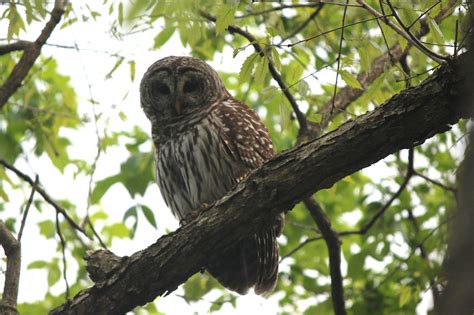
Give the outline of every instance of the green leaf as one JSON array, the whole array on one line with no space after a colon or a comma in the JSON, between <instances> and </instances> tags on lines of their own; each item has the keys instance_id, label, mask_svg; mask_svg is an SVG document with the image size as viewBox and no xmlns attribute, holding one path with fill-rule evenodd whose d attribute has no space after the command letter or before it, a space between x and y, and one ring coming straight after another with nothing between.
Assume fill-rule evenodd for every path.
<instances>
[{"instance_id":1,"label":"green leaf","mask_svg":"<svg viewBox=\"0 0 474 315\"><path fill-rule=\"evenodd\" d=\"M37 260L28 264L27 268L28 270L33 269L42 269L47 267L49 263L45 261L41 260Z\"/></svg>"},{"instance_id":2,"label":"green leaf","mask_svg":"<svg viewBox=\"0 0 474 315\"><path fill-rule=\"evenodd\" d=\"M128 62L129 64L130 69L130 73L131 81L134 81L135 77L136 68L136 64L135 61L132 60Z\"/></svg>"},{"instance_id":3,"label":"green leaf","mask_svg":"<svg viewBox=\"0 0 474 315\"><path fill-rule=\"evenodd\" d=\"M411 287L404 285L401 288L399 298L399 306L400 308L407 304L411 299L412 297Z\"/></svg>"},{"instance_id":4,"label":"green leaf","mask_svg":"<svg viewBox=\"0 0 474 315\"><path fill-rule=\"evenodd\" d=\"M155 217L153 212L149 207L144 205L140 205L140 207L144 215L149 223L156 229L157 227L156 220L155 222Z\"/></svg>"},{"instance_id":5,"label":"green leaf","mask_svg":"<svg viewBox=\"0 0 474 315\"><path fill-rule=\"evenodd\" d=\"M268 66L269 62L267 57L266 56L262 56L264 57L261 57L259 62L256 68L255 73L255 81L256 85L263 85L264 81L266 76L269 71Z\"/></svg>"},{"instance_id":6,"label":"green leaf","mask_svg":"<svg viewBox=\"0 0 474 315\"><path fill-rule=\"evenodd\" d=\"M353 279L353 280L362 278L364 275L364 271L363 273L366 254L363 252L361 252L357 254L354 254L349 258L348 263L348 276Z\"/></svg>"},{"instance_id":7,"label":"green leaf","mask_svg":"<svg viewBox=\"0 0 474 315\"><path fill-rule=\"evenodd\" d=\"M298 92L300 95L300 96L304 98L304 97L308 96L310 89L309 85L305 80L301 80L298 86Z\"/></svg>"},{"instance_id":8,"label":"green leaf","mask_svg":"<svg viewBox=\"0 0 474 315\"><path fill-rule=\"evenodd\" d=\"M255 63L258 59L259 55L258 53L254 53L247 57L246 59L242 65L239 75L239 83L249 82L252 73L255 66Z\"/></svg>"},{"instance_id":9,"label":"green leaf","mask_svg":"<svg viewBox=\"0 0 474 315\"><path fill-rule=\"evenodd\" d=\"M112 238L116 237L121 239L126 238L130 236L130 232L128 228L122 223L115 223L115 224L108 226L104 227L103 232L107 234Z\"/></svg>"},{"instance_id":10,"label":"green leaf","mask_svg":"<svg viewBox=\"0 0 474 315\"><path fill-rule=\"evenodd\" d=\"M123 4L124 3L120 2L118 8L118 22L120 26L123 26Z\"/></svg>"},{"instance_id":11,"label":"green leaf","mask_svg":"<svg viewBox=\"0 0 474 315\"><path fill-rule=\"evenodd\" d=\"M434 38L436 43L440 44L444 43L444 37L443 33L440 28L436 22L433 18L430 18L428 19L429 21L430 28L432 31L431 35L432 34Z\"/></svg>"},{"instance_id":12,"label":"green leaf","mask_svg":"<svg viewBox=\"0 0 474 315\"><path fill-rule=\"evenodd\" d=\"M28 24L32 24L31 23L33 19L33 13L31 4L29 0L24 0L24 2L26 13L26 19Z\"/></svg>"},{"instance_id":13,"label":"green leaf","mask_svg":"<svg viewBox=\"0 0 474 315\"><path fill-rule=\"evenodd\" d=\"M154 48L159 48L165 44L171 37L174 33L176 29L175 27L165 27L154 39Z\"/></svg>"},{"instance_id":14,"label":"green leaf","mask_svg":"<svg viewBox=\"0 0 474 315\"><path fill-rule=\"evenodd\" d=\"M228 26L234 22L235 18L235 14L236 8L235 6L224 5L217 11L216 18L216 33L217 35L221 34L225 31L227 30Z\"/></svg>"},{"instance_id":15,"label":"green leaf","mask_svg":"<svg viewBox=\"0 0 474 315\"><path fill-rule=\"evenodd\" d=\"M122 63L124 60L124 58L120 57L122 58L117 59L117 60L112 69L107 73L105 77L106 79L110 79L112 76L112 75Z\"/></svg>"},{"instance_id":16,"label":"green leaf","mask_svg":"<svg viewBox=\"0 0 474 315\"><path fill-rule=\"evenodd\" d=\"M271 54L273 62L274 65L276 69L280 71L282 66L281 63L280 56L278 50L274 47L272 47L271 50Z\"/></svg>"},{"instance_id":17,"label":"green leaf","mask_svg":"<svg viewBox=\"0 0 474 315\"><path fill-rule=\"evenodd\" d=\"M122 176L119 174L104 179L97 182L92 192L91 197L91 203L94 204L98 203L98 202L111 186L118 182L122 180Z\"/></svg>"},{"instance_id":18,"label":"green leaf","mask_svg":"<svg viewBox=\"0 0 474 315\"><path fill-rule=\"evenodd\" d=\"M356 77L349 72L345 70L340 70L339 72L341 76L341 77L345 82L346 84L352 88L358 89L362 89L362 87L360 83Z\"/></svg>"},{"instance_id":19,"label":"green leaf","mask_svg":"<svg viewBox=\"0 0 474 315\"><path fill-rule=\"evenodd\" d=\"M277 87L270 85L265 87L260 91L260 95L264 102L267 103L271 102L271 101L276 95L279 89Z\"/></svg>"},{"instance_id":20,"label":"green leaf","mask_svg":"<svg viewBox=\"0 0 474 315\"><path fill-rule=\"evenodd\" d=\"M57 261L55 261L50 264L50 269L49 267L47 278L48 286L50 286L50 287L55 284L60 280L61 276L61 272Z\"/></svg>"},{"instance_id":21,"label":"green leaf","mask_svg":"<svg viewBox=\"0 0 474 315\"><path fill-rule=\"evenodd\" d=\"M40 234L46 237L47 238L51 238L55 235L56 231L55 223L54 222L50 220L46 220L46 221L39 222L38 225L40 230Z\"/></svg>"}]
</instances>

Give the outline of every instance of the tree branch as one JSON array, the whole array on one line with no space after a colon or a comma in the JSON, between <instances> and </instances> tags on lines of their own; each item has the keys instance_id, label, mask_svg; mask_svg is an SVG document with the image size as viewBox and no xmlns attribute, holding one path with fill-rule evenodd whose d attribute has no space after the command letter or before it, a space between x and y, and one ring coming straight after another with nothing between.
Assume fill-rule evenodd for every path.
<instances>
[{"instance_id":1,"label":"tree branch","mask_svg":"<svg viewBox=\"0 0 474 315\"><path fill-rule=\"evenodd\" d=\"M18 314L16 309L20 274L21 260L21 249L20 244L10 231L4 222L0 219L0 245L2 246L7 257L7 265L5 275L5 280L2 298L0 302L0 313L7 315L14 315Z\"/></svg>"},{"instance_id":2,"label":"tree branch","mask_svg":"<svg viewBox=\"0 0 474 315\"><path fill-rule=\"evenodd\" d=\"M53 11L51 13L50 19L45 26L39 36L34 43L25 47L24 52L20 60L15 66L9 76L0 88L0 110L5 105L8 100L16 91L20 87L22 82L30 70L40 54L42 46L44 45L61 19L67 5L67 0L56 0Z\"/></svg>"},{"instance_id":3,"label":"tree branch","mask_svg":"<svg viewBox=\"0 0 474 315\"><path fill-rule=\"evenodd\" d=\"M347 86L340 89L336 97L331 99L323 105L319 111L321 115L321 129L325 129L333 118L341 112L343 112L350 104L361 96L365 91L362 89L357 89ZM387 65L389 65L400 60L404 53L399 44L397 44L392 46L388 52L375 59L370 66L370 71L366 73L360 73L357 77L363 87L366 88L385 71ZM440 23L452 7L458 3L458 0L451 0L433 19L438 23ZM429 33L429 27L422 23L421 31L416 35L418 39ZM412 47L409 43L405 51ZM336 111L332 111L333 103Z\"/></svg>"},{"instance_id":4,"label":"tree branch","mask_svg":"<svg viewBox=\"0 0 474 315\"><path fill-rule=\"evenodd\" d=\"M331 281L331 294L333 303L334 315L343 315L347 314L345 306L343 279L341 271L341 264L340 241L337 233L332 229L331 224L320 206L313 197L308 197L303 200L304 203L318 227L326 243L328 249L329 261L329 266Z\"/></svg>"},{"instance_id":5,"label":"tree branch","mask_svg":"<svg viewBox=\"0 0 474 315\"><path fill-rule=\"evenodd\" d=\"M27 49L32 43L32 42L20 40L16 42L4 45L0 45L0 56L3 55L10 53L14 51L22 51Z\"/></svg>"},{"instance_id":6,"label":"tree branch","mask_svg":"<svg viewBox=\"0 0 474 315\"><path fill-rule=\"evenodd\" d=\"M37 185L29 176L22 172L12 165L11 165L4 160L0 158L0 165L4 166L7 169L15 173L19 177L33 187L37 187L35 189L44 199L48 203L58 212L61 213L68 223L75 229L80 232L89 239L92 239L75 221L74 219L70 217L66 210L59 205L40 185L39 182Z\"/></svg>"},{"instance_id":7,"label":"tree branch","mask_svg":"<svg viewBox=\"0 0 474 315\"><path fill-rule=\"evenodd\" d=\"M438 133L445 132L460 119L470 117L472 109L460 100L460 91L469 85L467 78L471 78L474 73L467 72L466 61L471 56L464 54L443 65L431 76L416 88L412 88L394 96L383 105L370 112L344 124L334 131L278 155L253 172L233 190L195 220L173 232L162 237L146 249L124 258L116 269L104 280L76 295L72 301L53 310L51 314L112 314L123 313L173 291L190 277L205 267L208 261L239 240L269 225L280 209L290 209L299 201L322 189L330 187L340 179L374 163L390 154L419 144Z\"/></svg>"}]
</instances>

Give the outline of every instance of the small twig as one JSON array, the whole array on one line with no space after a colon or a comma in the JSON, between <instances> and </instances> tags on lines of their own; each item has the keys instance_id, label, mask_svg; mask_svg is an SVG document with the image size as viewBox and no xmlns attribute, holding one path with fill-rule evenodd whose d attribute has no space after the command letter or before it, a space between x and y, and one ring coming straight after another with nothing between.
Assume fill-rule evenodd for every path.
<instances>
[{"instance_id":1,"label":"small twig","mask_svg":"<svg viewBox=\"0 0 474 315\"><path fill-rule=\"evenodd\" d=\"M38 186L39 178L36 174L34 184L32 185L32 189L26 206L24 211L21 223L20 229L18 235L18 242L22 243L21 242L21 240L24 228L26 223L26 219L28 215L31 204L32 204L34 195L37 189L37 184Z\"/></svg>"},{"instance_id":2,"label":"small twig","mask_svg":"<svg viewBox=\"0 0 474 315\"><path fill-rule=\"evenodd\" d=\"M332 229L330 221L328 220L320 206L313 197L310 197L302 200L319 229L326 243L328 249L329 259L329 266L331 281L331 295L333 303L333 308L335 315L346 315L346 311L344 295L343 279L341 269L341 264L340 241L337 233Z\"/></svg>"},{"instance_id":3,"label":"small twig","mask_svg":"<svg viewBox=\"0 0 474 315\"><path fill-rule=\"evenodd\" d=\"M454 49L454 56L457 56L458 52L458 48L457 44L458 40L458 32L459 24L459 20L456 20L455 31Z\"/></svg>"},{"instance_id":4,"label":"small twig","mask_svg":"<svg viewBox=\"0 0 474 315\"><path fill-rule=\"evenodd\" d=\"M60 228L59 219L59 214L60 213L56 212L56 231L61 243L62 258L63 266L63 277L66 287L66 300L68 301L70 298L70 291L69 284L67 278L67 266L65 249L66 247L65 241Z\"/></svg>"},{"instance_id":5,"label":"small twig","mask_svg":"<svg viewBox=\"0 0 474 315\"><path fill-rule=\"evenodd\" d=\"M240 19L245 18L252 16L257 16L268 13L276 11L280 11L286 9L308 8L312 8L321 4L317 3L312 3L310 4L298 4L288 5L282 4L281 6L273 7L268 9L257 11L235 16L236 19Z\"/></svg>"},{"instance_id":6,"label":"small twig","mask_svg":"<svg viewBox=\"0 0 474 315\"><path fill-rule=\"evenodd\" d=\"M384 73L387 65L393 61L390 57L391 54L396 62L404 52L399 44L397 44L392 46L389 54L388 52L375 59L371 64L367 73L360 73L357 77L363 87L367 87L381 75ZM340 89L335 100L336 108L343 110L349 106L354 101L360 97L364 93L364 89L357 89L347 86ZM331 110L332 108L333 100L331 99L323 105L319 111L321 115L321 129L325 129L329 123L339 112L337 111L330 115ZM433 19L439 24L446 16L450 9L458 3L458 0L450 0L446 5ZM421 29L417 36L419 38L428 34L430 30L423 22ZM409 42L405 50L407 50L412 46ZM378 18L385 18L382 16Z\"/></svg>"},{"instance_id":7,"label":"small twig","mask_svg":"<svg viewBox=\"0 0 474 315\"><path fill-rule=\"evenodd\" d=\"M440 293L434 279L430 279L429 281L430 283L430 287L432 291L434 306L435 310L439 308L439 301ZM420 232L419 225L416 219L412 210L413 209L407 208L408 218L411 223L417 234ZM430 261L428 255L424 246L424 244L418 244L417 246L420 251L420 256L426 261L427 265L431 267Z\"/></svg>"},{"instance_id":8,"label":"small twig","mask_svg":"<svg viewBox=\"0 0 474 315\"><path fill-rule=\"evenodd\" d=\"M17 304L18 291L21 265L21 248L20 244L11 233L5 223L0 219L0 244L3 248L7 259L7 265L5 273L5 279L2 299L0 302L0 313L7 315L17 315L18 313L16 308Z\"/></svg>"},{"instance_id":9,"label":"small twig","mask_svg":"<svg viewBox=\"0 0 474 315\"><path fill-rule=\"evenodd\" d=\"M418 176L433 184L434 185L438 186L445 190L452 192L454 194L458 193L457 192L457 189L453 187L450 187L438 181L434 180L423 174L415 170L414 173L414 175Z\"/></svg>"},{"instance_id":10,"label":"small twig","mask_svg":"<svg viewBox=\"0 0 474 315\"><path fill-rule=\"evenodd\" d=\"M372 21L379 19L383 19L392 15L387 15L389 16L380 16L366 19L351 23L347 24L344 26L334 28L327 31L322 32L316 35L308 37L290 44L284 44L274 45L277 46L286 47L290 48L296 45L313 40L317 38L328 34L348 27L364 23Z\"/></svg>"},{"instance_id":11,"label":"small twig","mask_svg":"<svg viewBox=\"0 0 474 315\"><path fill-rule=\"evenodd\" d=\"M313 242L316 241L325 239L321 236L316 237L308 238L302 242L297 246L291 250L286 254L281 257L279 262L281 263L283 260L291 256L297 252L301 249L308 244Z\"/></svg>"},{"instance_id":12,"label":"small twig","mask_svg":"<svg viewBox=\"0 0 474 315\"><path fill-rule=\"evenodd\" d=\"M450 221L456 216L452 215L442 222L437 226L430 231L417 245L412 248L411 252L408 257L403 260L402 263L407 263L415 254L417 249L421 246L442 226L446 224ZM396 268L389 273L379 284L375 289L375 290L379 288L401 269L402 265L403 264L399 264Z\"/></svg>"},{"instance_id":13,"label":"small twig","mask_svg":"<svg viewBox=\"0 0 474 315\"><path fill-rule=\"evenodd\" d=\"M68 214L65 209L64 209L48 195L44 189L39 185L37 185L36 190L43 198L46 202L50 204L57 212L61 213L69 224L75 229L81 232L85 236L89 239L92 239ZM8 164L5 160L0 159L0 165L3 165L7 169L15 173L20 178L28 183L32 186L34 185L34 182L29 176L22 172L12 165Z\"/></svg>"},{"instance_id":14,"label":"small twig","mask_svg":"<svg viewBox=\"0 0 474 315\"><path fill-rule=\"evenodd\" d=\"M290 104L295 114L299 124L300 130L300 134L306 134L309 130L308 122L305 116L301 111L297 103L292 94L291 94L281 76L276 69L273 62L271 58L268 58L269 62L268 66L270 73L275 81L276 81ZM255 51L259 53L262 58L266 58L265 52L259 44L254 36L248 32L236 26L230 25L227 30L232 34L235 33L240 35L247 39L251 43L255 50ZM215 22L216 18L206 12L200 11L200 15L210 21Z\"/></svg>"},{"instance_id":15,"label":"small twig","mask_svg":"<svg viewBox=\"0 0 474 315\"><path fill-rule=\"evenodd\" d=\"M339 45L337 61L336 75L334 87L333 98L333 102L331 110L331 116L333 112L335 107L335 103L334 102L337 91L338 78L339 78L340 65L341 57L342 45L344 38L345 21L347 9L347 6L344 8L342 20L342 25L340 38ZM348 4L349 0L346 0L346 4Z\"/></svg>"},{"instance_id":16,"label":"small twig","mask_svg":"<svg viewBox=\"0 0 474 315\"><path fill-rule=\"evenodd\" d=\"M407 26L407 29L410 30L416 23L417 22L424 16L428 13L435 7L441 3L441 1L438 1L438 2L434 4L427 9L421 14L411 23Z\"/></svg>"},{"instance_id":17,"label":"small twig","mask_svg":"<svg viewBox=\"0 0 474 315\"><path fill-rule=\"evenodd\" d=\"M413 148L409 148L409 159L407 171L404 180L395 194L393 194L391 198L380 208L377 211L370 220L369 222L364 225L361 229L353 231L344 231L339 233L340 236L347 235L353 235L355 234L364 235L374 224L386 211L391 205L401 194L404 191L413 175L414 175L414 170L413 166L414 162L414 152Z\"/></svg>"},{"instance_id":18,"label":"small twig","mask_svg":"<svg viewBox=\"0 0 474 315\"><path fill-rule=\"evenodd\" d=\"M281 39L280 44L300 33L320 12L322 9L324 5L325 4L319 4L319 5L303 23L301 23L299 27L298 27L290 34Z\"/></svg>"},{"instance_id":19,"label":"small twig","mask_svg":"<svg viewBox=\"0 0 474 315\"><path fill-rule=\"evenodd\" d=\"M402 27L404 29L401 29L389 20L384 18L383 21L397 33L403 37L414 46L418 48L426 55L430 58L438 63L442 63L449 58L438 54L434 52L421 43L416 36L411 33L406 27L398 16L390 1L386 0L392 10L393 15ZM357 2L363 6L368 11L373 15L377 17L383 17L383 15L381 14L363 0L357 0Z\"/></svg>"}]
</instances>

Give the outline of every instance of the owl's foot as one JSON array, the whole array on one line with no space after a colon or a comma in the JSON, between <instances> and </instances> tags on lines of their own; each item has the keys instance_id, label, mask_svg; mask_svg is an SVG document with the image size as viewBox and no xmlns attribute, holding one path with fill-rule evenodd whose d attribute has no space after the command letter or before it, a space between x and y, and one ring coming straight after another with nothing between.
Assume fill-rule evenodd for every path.
<instances>
[{"instance_id":1,"label":"owl's foot","mask_svg":"<svg viewBox=\"0 0 474 315\"><path fill-rule=\"evenodd\" d=\"M203 212L207 210L212 206L206 203L203 203L201 207L198 209L191 210L187 215L187 216L180 221L180 225L182 226L187 224L194 220L195 219Z\"/></svg>"}]
</instances>

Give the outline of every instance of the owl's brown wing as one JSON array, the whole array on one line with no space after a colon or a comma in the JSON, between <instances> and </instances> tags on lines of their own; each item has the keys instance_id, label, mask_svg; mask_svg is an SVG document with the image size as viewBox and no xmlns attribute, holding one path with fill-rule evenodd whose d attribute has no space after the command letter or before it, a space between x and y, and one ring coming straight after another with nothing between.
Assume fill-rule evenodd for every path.
<instances>
[{"instance_id":1,"label":"owl's brown wing","mask_svg":"<svg viewBox=\"0 0 474 315\"><path fill-rule=\"evenodd\" d=\"M244 239L221 255L218 260L211 261L207 268L212 275L228 288L244 295L250 287L255 286L255 294L266 294L272 291L276 283L278 271L278 245L276 237L280 235L284 224L284 215L282 214L275 218L274 222L270 228L262 230L250 237ZM274 155L274 150L267 130L255 112L237 100L229 98L220 103L215 112L222 124L222 133L221 137L229 154L244 166L236 181L240 181L252 170L258 167Z\"/></svg>"},{"instance_id":2,"label":"owl's brown wing","mask_svg":"<svg viewBox=\"0 0 474 315\"><path fill-rule=\"evenodd\" d=\"M223 124L223 129L224 133L222 136L224 141L234 156L245 164L249 170L257 168L274 155L274 149L268 131L256 113L245 105L235 99L229 98L221 102L221 106L217 108L217 114Z\"/></svg>"}]
</instances>

